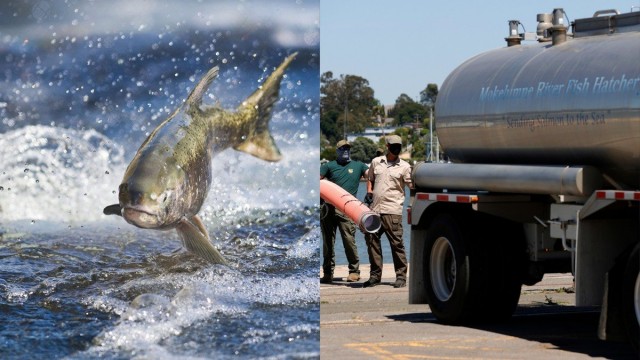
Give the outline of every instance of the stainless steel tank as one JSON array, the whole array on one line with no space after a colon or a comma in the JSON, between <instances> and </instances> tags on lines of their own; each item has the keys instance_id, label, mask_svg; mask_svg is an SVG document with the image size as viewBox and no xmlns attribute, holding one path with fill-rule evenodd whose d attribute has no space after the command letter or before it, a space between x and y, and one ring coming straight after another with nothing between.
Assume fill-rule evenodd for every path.
<instances>
[{"instance_id":1,"label":"stainless steel tank","mask_svg":"<svg viewBox=\"0 0 640 360\"><path fill-rule=\"evenodd\" d=\"M640 30L605 35L577 37L560 44L540 43L533 45L512 46L487 52L471 58L452 72L442 85L436 104L436 126L439 139L445 153L453 162L472 163L575 166L588 165L596 167L612 184L616 182L622 187L640 188Z\"/></svg>"}]
</instances>

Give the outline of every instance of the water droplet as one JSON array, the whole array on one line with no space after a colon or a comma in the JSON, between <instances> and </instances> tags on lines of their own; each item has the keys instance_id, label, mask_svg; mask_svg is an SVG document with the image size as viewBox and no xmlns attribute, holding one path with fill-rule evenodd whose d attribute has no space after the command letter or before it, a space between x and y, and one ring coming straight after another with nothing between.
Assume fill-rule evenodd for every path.
<instances>
[{"instance_id":1,"label":"water droplet","mask_svg":"<svg viewBox=\"0 0 640 360\"><path fill-rule=\"evenodd\" d=\"M25 170L24 168L24 173L28 173L29 171L29 170L27 167Z\"/></svg>"},{"instance_id":2,"label":"water droplet","mask_svg":"<svg viewBox=\"0 0 640 360\"><path fill-rule=\"evenodd\" d=\"M31 224L35 224L35 220L31 220Z\"/></svg>"},{"instance_id":3,"label":"water droplet","mask_svg":"<svg viewBox=\"0 0 640 360\"><path fill-rule=\"evenodd\" d=\"M0 191L3 191L4 189L4 187L0 186Z\"/></svg>"},{"instance_id":4,"label":"water droplet","mask_svg":"<svg viewBox=\"0 0 640 360\"><path fill-rule=\"evenodd\" d=\"M105 171L105 174L109 175L111 173L109 171Z\"/></svg>"}]
</instances>

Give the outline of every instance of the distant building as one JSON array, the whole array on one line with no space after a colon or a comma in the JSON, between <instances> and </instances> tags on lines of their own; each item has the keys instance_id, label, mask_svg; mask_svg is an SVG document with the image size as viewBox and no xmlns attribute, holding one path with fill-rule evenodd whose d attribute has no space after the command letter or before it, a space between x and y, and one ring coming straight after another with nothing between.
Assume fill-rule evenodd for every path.
<instances>
[{"instance_id":1,"label":"distant building","mask_svg":"<svg viewBox=\"0 0 640 360\"><path fill-rule=\"evenodd\" d=\"M413 130L420 130L423 128L423 124L419 122L416 122L412 123L408 123L404 124L404 127L409 128Z\"/></svg>"},{"instance_id":2,"label":"distant building","mask_svg":"<svg viewBox=\"0 0 640 360\"><path fill-rule=\"evenodd\" d=\"M371 140L377 144L379 140L382 136L390 134L400 127L377 127L375 128L365 128L364 132L360 133L354 133L347 135L347 141L351 142L355 140L356 138L361 137L367 138Z\"/></svg>"}]
</instances>

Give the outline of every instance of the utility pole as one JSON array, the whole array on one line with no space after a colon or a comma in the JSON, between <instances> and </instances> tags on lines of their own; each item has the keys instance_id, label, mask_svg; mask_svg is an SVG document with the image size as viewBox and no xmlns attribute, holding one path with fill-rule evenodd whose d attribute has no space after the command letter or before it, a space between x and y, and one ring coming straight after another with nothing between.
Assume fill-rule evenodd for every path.
<instances>
[{"instance_id":1,"label":"utility pole","mask_svg":"<svg viewBox=\"0 0 640 360\"><path fill-rule=\"evenodd\" d=\"M348 109L348 94L346 86L346 80L345 82L345 103L344 116L343 127L344 139L346 142L347 138L346 128Z\"/></svg>"},{"instance_id":2,"label":"utility pole","mask_svg":"<svg viewBox=\"0 0 640 360\"><path fill-rule=\"evenodd\" d=\"M430 106L430 118L429 116L430 122L430 140L429 157L429 161L433 162L434 161L433 150L433 124L432 109Z\"/></svg>"}]
</instances>

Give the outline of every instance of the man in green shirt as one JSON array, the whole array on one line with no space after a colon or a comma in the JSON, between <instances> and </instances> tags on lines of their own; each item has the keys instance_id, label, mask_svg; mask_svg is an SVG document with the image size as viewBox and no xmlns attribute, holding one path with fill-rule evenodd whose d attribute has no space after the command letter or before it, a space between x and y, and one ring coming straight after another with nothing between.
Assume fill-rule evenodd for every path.
<instances>
[{"instance_id":1,"label":"man in green shirt","mask_svg":"<svg viewBox=\"0 0 640 360\"><path fill-rule=\"evenodd\" d=\"M323 238L323 276L319 282L327 284L332 283L335 266L335 248L336 228L340 231L348 263L349 273L346 281L353 282L360 280L359 259L355 238L355 232L356 228L354 222L343 213L328 203L324 203L321 219L321 227ZM361 176L367 178L368 170L367 164L350 159L350 150L351 146L346 140L342 140L337 143L337 160L323 164L320 169L320 179L326 179L337 184L355 197L357 192Z\"/></svg>"}]
</instances>

